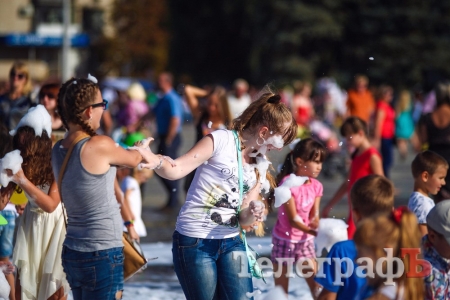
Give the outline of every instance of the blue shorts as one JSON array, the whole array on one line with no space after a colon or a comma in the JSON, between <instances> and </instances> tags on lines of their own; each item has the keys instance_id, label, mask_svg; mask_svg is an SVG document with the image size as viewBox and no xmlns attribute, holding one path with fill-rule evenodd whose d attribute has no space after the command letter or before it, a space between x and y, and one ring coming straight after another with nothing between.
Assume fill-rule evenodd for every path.
<instances>
[{"instance_id":1,"label":"blue shorts","mask_svg":"<svg viewBox=\"0 0 450 300\"><path fill-rule=\"evenodd\" d=\"M97 299L111 300L116 299L116 293L123 290L123 283L124 279L123 266L124 261L123 248L120 247L91 252L82 252L71 249L63 245L62 256L62 263L67 279L72 291L74 300Z\"/></svg>"},{"instance_id":2,"label":"blue shorts","mask_svg":"<svg viewBox=\"0 0 450 300\"><path fill-rule=\"evenodd\" d=\"M15 222L17 215L17 213L13 211L0 211L0 214L7 220L8 224L0 226L0 258L11 257L13 250L13 240L14 234Z\"/></svg>"}]
</instances>

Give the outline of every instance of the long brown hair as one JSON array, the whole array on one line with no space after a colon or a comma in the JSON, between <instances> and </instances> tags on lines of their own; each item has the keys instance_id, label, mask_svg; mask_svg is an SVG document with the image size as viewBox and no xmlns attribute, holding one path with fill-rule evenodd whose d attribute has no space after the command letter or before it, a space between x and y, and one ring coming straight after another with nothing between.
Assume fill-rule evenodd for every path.
<instances>
[{"instance_id":1,"label":"long brown hair","mask_svg":"<svg viewBox=\"0 0 450 300\"><path fill-rule=\"evenodd\" d=\"M215 85L212 89L210 93L208 94L208 98L213 97L217 97L219 104L218 108L220 117L224 124L227 126L231 123L232 119L231 113L229 107L227 97L227 93L225 88L219 85ZM208 114L207 109L204 109L201 118L201 120L208 120Z\"/></svg>"},{"instance_id":2,"label":"long brown hair","mask_svg":"<svg viewBox=\"0 0 450 300\"><path fill-rule=\"evenodd\" d=\"M82 117L82 113L89 105L94 103L99 87L97 84L88 79L72 78L64 83L60 89L58 95L58 110L64 125L67 130L69 130L69 123L80 125L85 132L92 136L97 135L88 122L84 121Z\"/></svg>"},{"instance_id":3,"label":"long brown hair","mask_svg":"<svg viewBox=\"0 0 450 300\"><path fill-rule=\"evenodd\" d=\"M36 136L34 129L28 126L24 126L17 129L17 131L13 138L13 148L20 150L20 153L23 159L22 168L25 175L34 185L39 186L50 185L54 181L54 177L51 162L52 141L45 129L43 130L41 136Z\"/></svg>"},{"instance_id":4,"label":"long brown hair","mask_svg":"<svg viewBox=\"0 0 450 300\"><path fill-rule=\"evenodd\" d=\"M376 258L387 257L384 248L393 248L393 256L402 259L404 266L404 271L400 278L396 278L397 282L403 284L404 290L404 299L413 300L422 300L424 297L424 284L422 278L407 278L405 273L411 269L409 257L401 256L401 249L408 248L420 248L420 244L421 236L417 224L417 219L415 215L403 207L388 215L383 214L362 220L354 236L354 241L357 247L366 247L372 250ZM380 277L374 288L378 288L383 284ZM382 267L386 268L386 264ZM385 269L382 271L386 273Z\"/></svg>"},{"instance_id":5,"label":"long brown hair","mask_svg":"<svg viewBox=\"0 0 450 300\"><path fill-rule=\"evenodd\" d=\"M290 124L288 128L283 134L284 146L292 142L296 136L297 132L297 125L290 110L284 104L280 102L281 98L280 96L270 92L261 95L257 100L250 104L246 110L237 118L233 120L230 129L234 130L242 136L243 131L249 132L251 134L256 134L256 130L261 126L266 126L275 133L282 133L283 127L284 124L289 123ZM276 182L270 172L266 172L266 177L272 187L267 200L269 212L271 211L274 200L273 194L273 190L276 186ZM255 170L258 178L259 178L259 173Z\"/></svg>"}]
</instances>

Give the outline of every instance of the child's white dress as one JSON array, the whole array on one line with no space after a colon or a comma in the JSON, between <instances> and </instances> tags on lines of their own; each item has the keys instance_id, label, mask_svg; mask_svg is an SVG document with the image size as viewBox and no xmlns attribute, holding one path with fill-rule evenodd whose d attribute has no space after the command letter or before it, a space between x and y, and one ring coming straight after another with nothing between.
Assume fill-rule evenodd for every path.
<instances>
[{"instance_id":1,"label":"child's white dress","mask_svg":"<svg viewBox=\"0 0 450 300\"><path fill-rule=\"evenodd\" d=\"M135 230L139 237L143 237L147 236L146 228L141 216L142 212L142 198L139 184L137 180L130 176L126 176L123 180L121 184L121 190L125 195L127 191L131 191L128 198L130 206L131 211L135 218L134 222L134 226ZM123 229L126 231L126 228Z\"/></svg>"},{"instance_id":2,"label":"child's white dress","mask_svg":"<svg viewBox=\"0 0 450 300\"><path fill-rule=\"evenodd\" d=\"M66 231L61 202L52 213L46 213L36 205L31 196L27 194L28 202L23 214L20 218L20 222L17 229L16 241L13 256L13 263L17 266L21 287L21 293L22 299L47 299L63 286L65 295L69 292L70 288L65 275L62 265L61 255L62 251L62 245L65 239ZM48 194L49 186L44 188L40 188L44 193Z\"/></svg>"}]
</instances>

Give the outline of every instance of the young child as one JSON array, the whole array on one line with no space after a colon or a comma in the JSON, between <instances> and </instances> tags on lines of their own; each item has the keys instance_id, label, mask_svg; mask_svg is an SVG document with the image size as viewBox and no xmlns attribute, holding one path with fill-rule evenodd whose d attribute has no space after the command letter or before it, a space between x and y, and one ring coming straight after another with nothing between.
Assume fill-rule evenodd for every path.
<instances>
[{"instance_id":1,"label":"young child","mask_svg":"<svg viewBox=\"0 0 450 300\"><path fill-rule=\"evenodd\" d=\"M352 215L355 224L357 224L362 220L377 214L382 213L388 214L392 211L394 203L394 187L391 181L384 177L379 175L369 175L356 181L351 190L352 209L353 211ZM335 270L337 270L336 263L332 258L340 258L338 259L348 258L352 260L354 266L356 267L357 251L353 239L335 243L326 257L331 259L330 264L324 263L320 266L322 276L316 276L315 281L324 288L318 298L320 300L340 300L353 299L356 294L366 283L366 279L356 276L356 271L346 278L341 278L342 286L334 284L336 280ZM347 262L340 262L340 269L342 274L346 273L347 269Z\"/></svg>"},{"instance_id":2,"label":"young child","mask_svg":"<svg viewBox=\"0 0 450 300\"><path fill-rule=\"evenodd\" d=\"M428 261L431 265L431 271L427 277L425 277L425 300L446 299L450 299L450 287L448 283L450 279L450 271L448 267L448 262L450 259L450 201L442 201L435 206L429 213L427 217L428 234L423 237L422 242L422 246L424 259Z\"/></svg>"},{"instance_id":3,"label":"young child","mask_svg":"<svg viewBox=\"0 0 450 300\"><path fill-rule=\"evenodd\" d=\"M327 217L333 207L346 193L350 194L350 190L355 182L362 177L372 174L384 175L383 170L381 156L377 150L371 144L367 136L368 134L367 124L361 119L357 117L350 117L344 121L340 129L342 137L345 137L347 144L355 149L352 155L352 162L350 168L348 179L343 182L332 198L323 209L322 213L322 217ZM347 221L349 226L348 229L348 238L351 239L356 229L353 221L350 195L348 195L349 213Z\"/></svg>"},{"instance_id":4,"label":"young child","mask_svg":"<svg viewBox=\"0 0 450 300\"><path fill-rule=\"evenodd\" d=\"M403 256L400 255L400 249L420 247L420 233L416 225L417 220L414 214L405 207L396 208L390 215L378 215L361 221L354 236L354 241L356 245L358 253L358 257L371 259L373 264L371 272L375 274L374 278L367 276L367 284L364 288L360 290L356 299L368 299L407 300L422 300L424 296L424 289L423 278L416 276L407 277L406 271L410 269L410 260L409 255ZM387 255L386 248L392 249L392 256L402 260L405 272L397 278L393 279L394 285L384 284L388 279L380 276L380 272L374 268L378 263L379 259L386 259ZM382 274L387 274L387 265L383 263ZM394 273L396 272L394 263Z\"/></svg>"},{"instance_id":5,"label":"young child","mask_svg":"<svg viewBox=\"0 0 450 300\"><path fill-rule=\"evenodd\" d=\"M141 169L135 167L130 175L130 169L125 168L118 171L117 175L121 184L121 189L124 194L125 203L128 207L132 215L133 225L139 237L143 237L147 236L146 228L143 221L141 217L142 205L142 199L141 194L140 185L148 180L153 174L152 170L150 170L145 168Z\"/></svg>"},{"instance_id":6,"label":"young child","mask_svg":"<svg viewBox=\"0 0 450 300\"><path fill-rule=\"evenodd\" d=\"M275 285L281 285L287 295L289 286L288 267L285 263L278 265L278 259L283 258L293 258L295 263L302 258L306 258L315 259L314 238L317 234L317 230L319 218L318 213L323 190L322 184L316 179L320 173L326 154L326 149L322 144L310 138L299 141L291 153L287 155L281 172L277 177L280 186L288 176L292 173L298 176L306 176L310 178L302 186L291 187L292 198L279 208L277 222L274 228L272 240L273 245L271 258L274 265L275 274L279 272L279 268L282 268L281 276L275 276ZM313 276L305 279L313 295L316 293L316 285ZM314 271L318 268L314 267Z\"/></svg>"},{"instance_id":7,"label":"young child","mask_svg":"<svg viewBox=\"0 0 450 300\"><path fill-rule=\"evenodd\" d=\"M435 205L434 201L428 195L436 195L439 191L441 187L445 185L445 179L449 166L446 160L435 152L429 151L425 151L418 154L413 161L411 167L414 180L414 191L409 198L408 207L417 217L420 231L423 236L427 234L427 224L426 219L429 212Z\"/></svg>"}]
</instances>

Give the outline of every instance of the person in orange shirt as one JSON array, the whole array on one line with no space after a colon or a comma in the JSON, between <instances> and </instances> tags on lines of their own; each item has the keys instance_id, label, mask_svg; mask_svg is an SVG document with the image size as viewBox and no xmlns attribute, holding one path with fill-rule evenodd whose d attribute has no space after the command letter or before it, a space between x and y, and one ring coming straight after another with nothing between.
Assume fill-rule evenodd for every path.
<instances>
[{"instance_id":1,"label":"person in orange shirt","mask_svg":"<svg viewBox=\"0 0 450 300\"><path fill-rule=\"evenodd\" d=\"M363 120L368 124L370 124L370 119L374 111L375 107L375 102L372 93L368 89L368 84L369 82L367 77L363 75L355 75L355 88L348 91L347 108L347 116L354 116L358 117Z\"/></svg>"}]
</instances>

